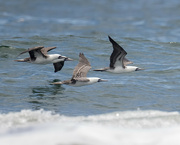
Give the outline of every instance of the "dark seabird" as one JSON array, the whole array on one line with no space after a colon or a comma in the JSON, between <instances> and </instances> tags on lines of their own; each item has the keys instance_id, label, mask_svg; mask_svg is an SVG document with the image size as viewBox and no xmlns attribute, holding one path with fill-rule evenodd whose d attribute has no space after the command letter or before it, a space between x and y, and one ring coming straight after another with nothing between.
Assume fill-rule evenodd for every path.
<instances>
[{"instance_id":1,"label":"dark seabird","mask_svg":"<svg viewBox=\"0 0 180 145\"><path fill-rule=\"evenodd\" d=\"M64 84L74 86L81 86L88 85L98 82L108 81L97 77L87 77L87 74L88 72L91 68L91 66L89 62L86 58L83 53L80 53L79 56L79 62L78 64L74 69L72 78L69 80L64 81L60 82L55 82L51 84Z\"/></svg>"},{"instance_id":2,"label":"dark seabird","mask_svg":"<svg viewBox=\"0 0 180 145\"><path fill-rule=\"evenodd\" d=\"M135 66L128 66L126 65L134 63L130 61L126 58L125 57L127 54L127 52L116 42L109 36L107 37L109 37L109 41L111 42L113 47L113 51L110 57L110 63L109 67L102 68L93 70L96 71L105 71L115 73L119 73L130 72L135 71L142 70L142 69Z\"/></svg>"},{"instance_id":3,"label":"dark seabird","mask_svg":"<svg viewBox=\"0 0 180 145\"><path fill-rule=\"evenodd\" d=\"M65 60L66 61L70 61L73 60L65 56L63 56L59 54L48 54L49 51L56 48L57 47L48 47L44 48L43 46L37 46L39 47L30 48L25 51L21 52L18 56L20 55L28 52L30 56L30 57L22 59L15 60L15 61L20 62L27 62L35 64L48 64L53 63L54 67L54 72L57 72L61 70L64 65Z\"/></svg>"}]
</instances>

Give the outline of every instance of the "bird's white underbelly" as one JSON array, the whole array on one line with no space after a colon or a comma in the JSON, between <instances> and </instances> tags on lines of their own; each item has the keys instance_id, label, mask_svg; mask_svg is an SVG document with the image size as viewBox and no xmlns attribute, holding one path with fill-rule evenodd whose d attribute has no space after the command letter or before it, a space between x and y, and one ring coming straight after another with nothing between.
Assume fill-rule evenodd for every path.
<instances>
[{"instance_id":1,"label":"bird's white underbelly","mask_svg":"<svg viewBox=\"0 0 180 145\"><path fill-rule=\"evenodd\" d=\"M50 61L46 58L41 57L37 57L35 61L32 61L32 63L37 64L48 64L53 62Z\"/></svg>"},{"instance_id":2,"label":"bird's white underbelly","mask_svg":"<svg viewBox=\"0 0 180 145\"><path fill-rule=\"evenodd\" d=\"M70 84L73 86L77 86L77 87L81 86L90 85L95 83L98 82L99 78L95 77L90 77L86 78L90 80L88 81L76 81L76 83L74 84Z\"/></svg>"},{"instance_id":3,"label":"bird's white underbelly","mask_svg":"<svg viewBox=\"0 0 180 145\"><path fill-rule=\"evenodd\" d=\"M71 86L77 87L82 86L89 85L88 82L77 82L74 84L68 84Z\"/></svg>"},{"instance_id":4,"label":"bird's white underbelly","mask_svg":"<svg viewBox=\"0 0 180 145\"><path fill-rule=\"evenodd\" d=\"M119 67L114 68L116 69L111 69L107 70L108 72L115 73L123 73L135 71L137 68L136 66L126 66L125 68Z\"/></svg>"}]
</instances>

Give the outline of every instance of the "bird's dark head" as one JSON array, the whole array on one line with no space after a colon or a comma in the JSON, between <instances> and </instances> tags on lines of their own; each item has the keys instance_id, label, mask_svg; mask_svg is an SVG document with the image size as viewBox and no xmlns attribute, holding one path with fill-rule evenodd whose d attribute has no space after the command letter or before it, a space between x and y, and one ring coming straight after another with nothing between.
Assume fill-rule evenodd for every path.
<instances>
[{"instance_id":1,"label":"bird's dark head","mask_svg":"<svg viewBox=\"0 0 180 145\"><path fill-rule=\"evenodd\" d=\"M59 60L64 61L72 61L74 59L68 58L69 57L59 55L58 58Z\"/></svg>"},{"instance_id":2,"label":"bird's dark head","mask_svg":"<svg viewBox=\"0 0 180 145\"><path fill-rule=\"evenodd\" d=\"M49 55L49 59L52 60L53 63L61 62L65 61L69 61L73 60L65 56L63 56L59 54L51 54L53 55Z\"/></svg>"},{"instance_id":3,"label":"bird's dark head","mask_svg":"<svg viewBox=\"0 0 180 145\"><path fill-rule=\"evenodd\" d=\"M102 79L98 79L98 82L107 82L109 80Z\"/></svg>"}]
</instances>

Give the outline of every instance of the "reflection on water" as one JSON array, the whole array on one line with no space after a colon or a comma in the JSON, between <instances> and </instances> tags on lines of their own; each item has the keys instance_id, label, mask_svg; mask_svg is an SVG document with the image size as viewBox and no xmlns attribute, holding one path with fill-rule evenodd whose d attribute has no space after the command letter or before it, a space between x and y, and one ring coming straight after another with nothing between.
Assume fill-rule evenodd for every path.
<instances>
[{"instance_id":1,"label":"reflection on water","mask_svg":"<svg viewBox=\"0 0 180 145\"><path fill-rule=\"evenodd\" d=\"M13 54L16 53L17 50L14 48L10 46L2 45L0 45L0 53L1 51L0 56L0 60L5 60L9 58L13 57Z\"/></svg>"},{"instance_id":2,"label":"reflection on water","mask_svg":"<svg viewBox=\"0 0 180 145\"><path fill-rule=\"evenodd\" d=\"M44 86L43 88L43 86L32 88L32 93L34 94L31 96L35 96L33 95L37 96L45 96L50 95L63 94L63 90L64 90L66 89L60 86L62 85L51 85L49 86Z\"/></svg>"},{"instance_id":3,"label":"reflection on water","mask_svg":"<svg viewBox=\"0 0 180 145\"><path fill-rule=\"evenodd\" d=\"M65 89L66 88L64 88L60 85L50 85L48 86L39 86L32 88L32 94L29 95L27 102L31 104L33 110L37 110L42 108L42 106L44 106L48 108L48 107L52 106L52 108L58 105L58 101L59 101L63 98L64 98L68 97L63 94Z\"/></svg>"}]
</instances>

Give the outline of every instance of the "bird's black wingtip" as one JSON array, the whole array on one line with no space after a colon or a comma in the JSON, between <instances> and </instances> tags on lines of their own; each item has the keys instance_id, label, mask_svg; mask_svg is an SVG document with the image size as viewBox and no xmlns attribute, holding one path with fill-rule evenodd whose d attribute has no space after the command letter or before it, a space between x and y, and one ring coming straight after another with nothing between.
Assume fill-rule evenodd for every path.
<instances>
[{"instance_id":1,"label":"bird's black wingtip","mask_svg":"<svg viewBox=\"0 0 180 145\"><path fill-rule=\"evenodd\" d=\"M108 34L109 41L112 39Z\"/></svg>"},{"instance_id":2,"label":"bird's black wingtip","mask_svg":"<svg viewBox=\"0 0 180 145\"><path fill-rule=\"evenodd\" d=\"M115 41L108 35L109 40L111 43L115 43Z\"/></svg>"},{"instance_id":3,"label":"bird's black wingtip","mask_svg":"<svg viewBox=\"0 0 180 145\"><path fill-rule=\"evenodd\" d=\"M56 70L58 69L54 70L54 74L55 73L61 70Z\"/></svg>"}]
</instances>

